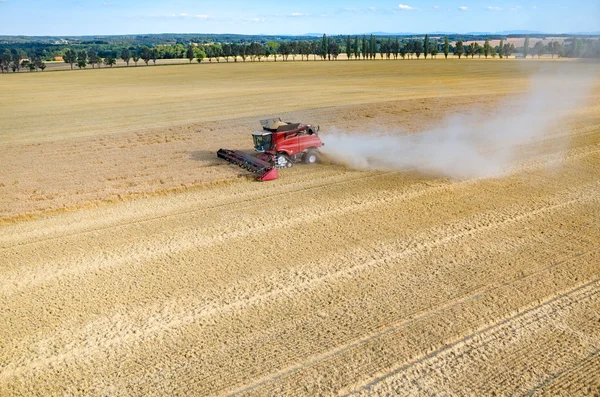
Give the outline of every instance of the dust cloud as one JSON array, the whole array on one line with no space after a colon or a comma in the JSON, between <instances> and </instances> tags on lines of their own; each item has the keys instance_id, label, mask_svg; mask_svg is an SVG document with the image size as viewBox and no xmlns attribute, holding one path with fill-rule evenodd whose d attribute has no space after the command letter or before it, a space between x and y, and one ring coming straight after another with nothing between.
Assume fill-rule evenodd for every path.
<instances>
[{"instance_id":1,"label":"dust cloud","mask_svg":"<svg viewBox=\"0 0 600 397\"><path fill-rule=\"evenodd\" d=\"M528 90L521 95L499 102L493 112L476 110L446 116L436 127L419 133L409 134L399 128L395 130L374 127L370 132L360 131L345 132L334 128L322 137L325 145L321 150L331 162L345 165L351 168L365 170L415 170L424 173L462 179L496 177L508 174L528 158L522 149L524 145L533 144L542 140L556 129L562 117L583 104L597 78L597 71L591 65L554 65L546 70L541 70L530 78ZM568 149L568 138L558 139L559 151ZM468 76L464 80L468 85Z\"/></svg>"}]
</instances>

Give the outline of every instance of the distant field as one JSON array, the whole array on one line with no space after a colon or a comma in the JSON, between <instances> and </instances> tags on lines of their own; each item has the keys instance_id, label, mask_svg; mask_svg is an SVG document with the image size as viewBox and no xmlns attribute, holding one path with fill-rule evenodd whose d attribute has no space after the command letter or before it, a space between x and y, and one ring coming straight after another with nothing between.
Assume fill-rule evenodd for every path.
<instances>
[{"instance_id":1,"label":"distant field","mask_svg":"<svg viewBox=\"0 0 600 397\"><path fill-rule=\"evenodd\" d=\"M542 64L512 60L467 60L447 59L432 60L365 61L345 62L257 62L150 67L108 68L58 73L21 73L0 76L3 94L0 98L3 120L0 126L0 144L34 142L93 135L162 128L239 117L274 114L296 110L406 99L480 94L489 92L489 87L501 78L502 84L494 89L497 94L521 91L528 75L540 68Z\"/></svg>"}]
</instances>

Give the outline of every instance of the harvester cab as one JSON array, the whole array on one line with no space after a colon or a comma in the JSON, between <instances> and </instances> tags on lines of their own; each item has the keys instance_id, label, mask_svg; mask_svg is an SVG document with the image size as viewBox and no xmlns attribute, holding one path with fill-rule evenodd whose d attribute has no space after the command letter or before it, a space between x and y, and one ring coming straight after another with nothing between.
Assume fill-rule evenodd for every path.
<instances>
[{"instance_id":1,"label":"harvester cab","mask_svg":"<svg viewBox=\"0 0 600 397\"><path fill-rule=\"evenodd\" d=\"M221 149L217 152L217 156L258 174L258 181L277 179L277 168L290 168L297 162L302 161L310 165L317 161L317 149L324 145L318 136L319 126L314 127L308 124L285 122L279 118L273 119L261 120L262 130L252 133L255 152L259 152L257 158L243 153L225 149Z\"/></svg>"}]
</instances>

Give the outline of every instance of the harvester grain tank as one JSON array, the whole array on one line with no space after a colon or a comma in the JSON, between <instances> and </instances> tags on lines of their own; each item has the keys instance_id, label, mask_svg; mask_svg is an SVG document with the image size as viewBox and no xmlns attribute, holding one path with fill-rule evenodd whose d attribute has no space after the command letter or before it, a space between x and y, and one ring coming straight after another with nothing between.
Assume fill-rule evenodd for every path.
<instances>
[{"instance_id":1,"label":"harvester grain tank","mask_svg":"<svg viewBox=\"0 0 600 397\"><path fill-rule=\"evenodd\" d=\"M217 152L217 156L258 175L258 181L266 181L276 179L278 175L278 169L291 167L297 162L302 162L313 165L317 160L318 149L324 144L318 136L319 126L314 127L308 124L285 122L278 118L276 119L261 120L262 130L252 134L255 151L259 152L259 156L254 156L238 151L226 149L221 149Z\"/></svg>"}]
</instances>

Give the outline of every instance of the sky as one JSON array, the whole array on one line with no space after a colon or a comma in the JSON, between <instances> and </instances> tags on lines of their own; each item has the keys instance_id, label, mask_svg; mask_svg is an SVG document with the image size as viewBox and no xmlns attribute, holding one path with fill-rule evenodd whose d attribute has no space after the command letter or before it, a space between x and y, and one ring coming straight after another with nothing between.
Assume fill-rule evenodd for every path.
<instances>
[{"instance_id":1,"label":"sky","mask_svg":"<svg viewBox=\"0 0 600 397\"><path fill-rule=\"evenodd\" d=\"M513 30L527 30L551 33L600 32L600 0L404 0L399 1L376 0L312 0L288 2L269 0L242 1L238 0L199 1L183 0L0 0L0 35L108 35L154 33L219 33L297 35L308 33L355 34L374 32L402 33L465 32L497 32Z\"/></svg>"}]
</instances>

